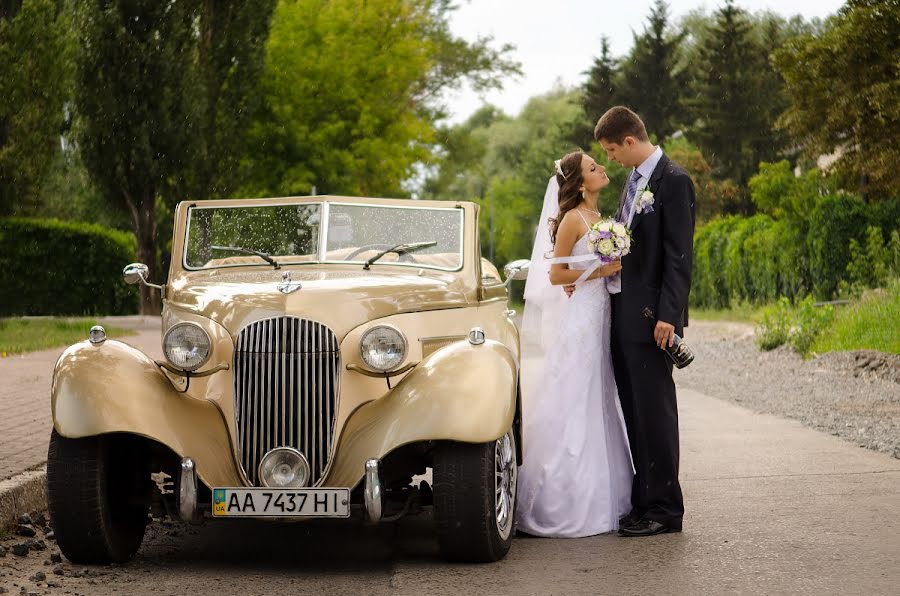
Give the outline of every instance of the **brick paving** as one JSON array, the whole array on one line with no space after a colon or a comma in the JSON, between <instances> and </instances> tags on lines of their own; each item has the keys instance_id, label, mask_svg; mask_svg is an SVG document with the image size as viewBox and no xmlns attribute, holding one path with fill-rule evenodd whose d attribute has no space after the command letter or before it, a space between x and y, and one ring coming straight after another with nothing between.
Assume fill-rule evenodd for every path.
<instances>
[{"instance_id":1,"label":"brick paving","mask_svg":"<svg viewBox=\"0 0 900 596\"><path fill-rule=\"evenodd\" d=\"M65 347L0 358L0 481L45 464L52 421L50 411L50 391L54 366ZM111 339L119 339L143 351L156 360L162 358L160 343L160 317L104 317L100 323L133 329L137 334L118 338L111 334Z\"/></svg>"}]
</instances>

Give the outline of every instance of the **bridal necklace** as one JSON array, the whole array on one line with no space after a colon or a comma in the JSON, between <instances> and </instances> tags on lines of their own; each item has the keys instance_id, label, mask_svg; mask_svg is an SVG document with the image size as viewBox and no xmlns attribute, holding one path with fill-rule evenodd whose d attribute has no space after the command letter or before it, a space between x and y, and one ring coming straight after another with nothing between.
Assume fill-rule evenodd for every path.
<instances>
[{"instance_id":1,"label":"bridal necklace","mask_svg":"<svg viewBox=\"0 0 900 596\"><path fill-rule=\"evenodd\" d=\"M585 208L581 207L578 207L578 209L583 211L586 212L597 215L597 216L601 216L600 212L598 211Z\"/></svg>"}]
</instances>

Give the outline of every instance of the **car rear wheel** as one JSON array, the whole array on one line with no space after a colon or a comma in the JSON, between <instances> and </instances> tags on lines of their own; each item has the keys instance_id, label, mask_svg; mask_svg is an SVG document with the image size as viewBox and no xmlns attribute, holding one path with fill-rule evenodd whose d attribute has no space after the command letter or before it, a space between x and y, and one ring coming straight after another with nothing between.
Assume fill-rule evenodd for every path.
<instances>
[{"instance_id":1,"label":"car rear wheel","mask_svg":"<svg viewBox=\"0 0 900 596\"><path fill-rule=\"evenodd\" d=\"M480 444L448 442L440 445L435 454L433 468L434 512L440 553L447 559L472 562L490 562L502 559L508 551L512 541L516 499L516 485L518 466L514 434L511 430L498 440Z\"/></svg>"},{"instance_id":2,"label":"car rear wheel","mask_svg":"<svg viewBox=\"0 0 900 596\"><path fill-rule=\"evenodd\" d=\"M143 483L149 482L149 472L134 437L109 435L72 439L60 436L55 429L51 433L47 469L48 505L55 536L62 553L73 563L93 564L128 561L140 547L148 519L148 505L142 502Z\"/></svg>"}]
</instances>

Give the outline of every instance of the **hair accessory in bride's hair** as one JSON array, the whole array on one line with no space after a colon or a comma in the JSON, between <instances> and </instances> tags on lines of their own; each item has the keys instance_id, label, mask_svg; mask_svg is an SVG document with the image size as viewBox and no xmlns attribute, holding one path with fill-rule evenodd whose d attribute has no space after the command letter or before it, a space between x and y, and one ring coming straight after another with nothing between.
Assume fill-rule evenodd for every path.
<instances>
[{"instance_id":1,"label":"hair accessory in bride's hair","mask_svg":"<svg viewBox=\"0 0 900 596\"><path fill-rule=\"evenodd\" d=\"M565 174L562 169L561 162L561 160L555 160L555 164L556 172L564 178L564 180L567 180L567 176Z\"/></svg>"}]
</instances>

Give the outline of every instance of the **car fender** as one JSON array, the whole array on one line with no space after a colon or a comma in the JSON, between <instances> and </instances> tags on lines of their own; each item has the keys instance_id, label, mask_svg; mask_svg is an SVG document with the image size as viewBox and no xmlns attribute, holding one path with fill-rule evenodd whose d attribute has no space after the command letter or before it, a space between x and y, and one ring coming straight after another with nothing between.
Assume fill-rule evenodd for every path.
<instances>
[{"instance_id":1,"label":"car fender","mask_svg":"<svg viewBox=\"0 0 900 596\"><path fill-rule=\"evenodd\" d=\"M56 364L51 391L51 405L54 427L62 437L79 438L119 432L136 434L162 443L181 457L189 456L194 459L198 475L209 486L240 486L244 484L235 466L227 428L220 410L213 402L190 397L178 391L151 358L136 348L113 339L95 345L86 341L73 345L63 352Z\"/></svg>"},{"instance_id":2,"label":"car fender","mask_svg":"<svg viewBox=\"0 0 900 596\"><path fill-rule=\"evenodd\" d=\"M394 449L410 443L431 440L450 440L471 443L494 441L504 435L516 422L518 366L515 358L507 346L498 341L488 340L476 346L467 341L459 341L437 351L423 360L411 371L385 396L362 405L351 414L341 434L330 469L321 485L354 487L363 477L365 462L371 458L382 458Z\"/></svg>"}]
</instances>

